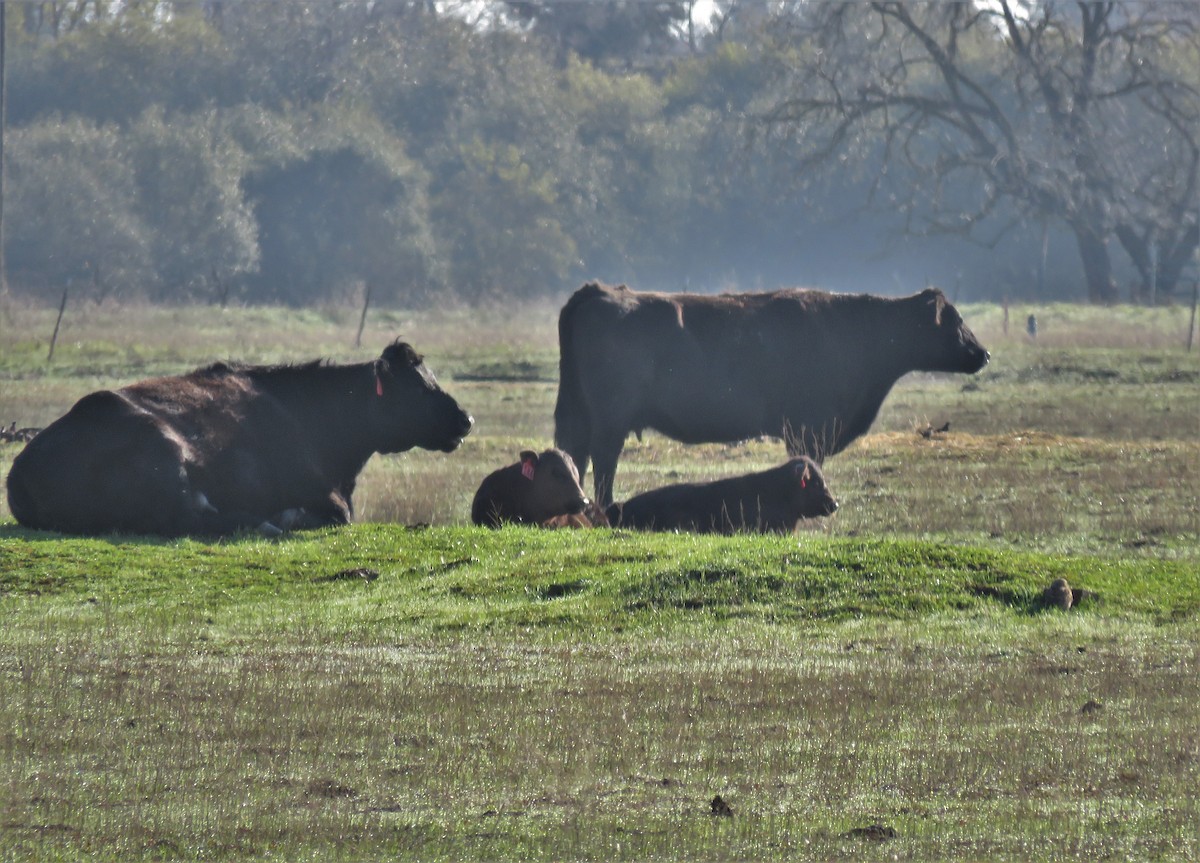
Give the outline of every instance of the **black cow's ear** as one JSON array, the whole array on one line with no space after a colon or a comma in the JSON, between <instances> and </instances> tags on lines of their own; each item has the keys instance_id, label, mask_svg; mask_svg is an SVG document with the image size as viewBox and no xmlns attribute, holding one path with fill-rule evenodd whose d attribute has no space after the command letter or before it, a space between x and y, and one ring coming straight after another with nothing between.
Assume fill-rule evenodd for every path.
<instances>
[{"instance_id":1,"label":"black cow's ear","mask_svg":"<svg viewBox=\"0 0 1200 863\"><path fill-rule=\"evenodd\" d=\"M381 356L382 360L389 365L399 368L409 366L415 366L420 364L423 358L408 344L398 338L390 345L385 348Z\"/></svg>"},{"instance_id":2,"label":"black cow's ear","mask_svg":"<svg viewBox=\"0 0 1200 863\"><path fill-rule=\"evenodd\" d=\"M535 478L538 461L538 456L535 452L526 450L521 452L521 473L524 478L531 481Z\"/></svg>"},{"instance_id":3,"label":"black cow's ear","mask_svg":"<svg viewBox=\"0 0 1200 863\"><path fill-rule=\"evenodd\" d=\"M383 396L383 386L382 382L383 376L389 373L390 369L388 364L385 359L380 358L373 361L374 383L374 389L377 396Z\"/></svg>"},{"instance_id":4,"label":"black cow's ear","mask_svg":"<svg viewBox=\"0 0 1200 863\"><path fill-rule=\"evenodd\" d=\"M920 296L925 299L926 303L933 308L935 325L940 326L941 324L942 313L947 303L944 293L938 288L930 287L922 291Z\"/></svg>"}]
</instances>

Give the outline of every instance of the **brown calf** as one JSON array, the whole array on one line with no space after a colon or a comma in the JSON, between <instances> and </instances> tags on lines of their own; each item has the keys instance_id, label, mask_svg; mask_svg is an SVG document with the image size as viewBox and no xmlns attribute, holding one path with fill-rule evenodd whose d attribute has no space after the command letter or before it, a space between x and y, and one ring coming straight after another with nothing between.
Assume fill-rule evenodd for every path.
<instances>
[{"instance_id":1,"label":"brown calf","mask_svg":"<svg viewBox=\"0 0 1200 863\"><path fill-rule=\"evenodd\" d=\"M768 532L788 533L794 530L801 519L833 514L838 505L826 486L821 470L810 457L800 456L770 470L706 483L685 483L667 486L638 495L623 503L614 503L606 510L611 526L643 530L682 531L705 533Z\"/></svg>"},{"instance_id":2,"label":"brown calf","mask_svg":"<svg viewBox=\"0 0 1200 863\"><path fill-rule=\"evenodd\" d=\"M543 522L542 526L548 528L569 528L576 529L585 528L608 527L609 523L604 509L594 502L589 502L582 512L555 516Z\"/></svg>"},{"instance_id":3,"label":"brown calf","mask_svg":"<svg viewBox=\"0 0 1200 863\"><path fill-rule=\"evenodd\" d=\"M539 455L532 451L521 451L519 462L495 471L483 480L473 500L471 515L473 523L495 528L507 523L541 525L560 516L570 516L582 513L589 502L580 485L578 473L570 456L560 450L550 448Z\"/></svg>"}]
</instances>

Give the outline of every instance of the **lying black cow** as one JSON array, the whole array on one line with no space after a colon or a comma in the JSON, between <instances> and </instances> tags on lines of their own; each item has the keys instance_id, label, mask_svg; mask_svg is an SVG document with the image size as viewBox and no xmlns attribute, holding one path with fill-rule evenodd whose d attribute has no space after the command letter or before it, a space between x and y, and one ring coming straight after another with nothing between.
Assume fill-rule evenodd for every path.
<instances>
[{"instance_id":1,"label":"lying black cow","mask_svg":"<svg viewBox=\"0 0 1200 863\"><path fill-rule=\"evenodd\" d=\"M584 511L589 502L580 484L578 473L569 455L557 449L549 449L540 454L530 450L522 451L518 462L492 472L482 482L473 500L471 514L473 524L497 528L506 523L540 525L559 516L577 515Z\"/></svg>"},{"instance_id":2,"label":"lying black cow","mask_svg":"<svg viewBox=\"0 0 1200 863\"><path fill-rule=\"evenodd\" d=\"M618 460L628 433L651 428L684 443L731 442L762 435L784 437L789 455L809 455L818 460L840 451L869 428L892 385L910 370L973 373L987 364L988 354L941 292L933 289L900 299L799 290L749 294L704 295L645 293L591 283L582 287L568 300L559 317L560 379L555 415L555 444L570 453L582 476L594 460L595 501L609 504Z\"/></svg>"},{"instance_id":3,"label":"lying black cow","mask_svg":"<svg viewBox=\"0 0 1200 863\"><path fill-rule=\"evenodd\" d=\"M93 392L35 437L15 459L7 481L9 505L17 521L28 527L80 534L116 532L219 535L256 527L265 533L350 522L355 479L373 452L394 453L417 447L448 452L454 450L471 429L473 419L440 387L411 346L397 341L372 362L341 366L321 362L271 367L217 364L180 376L151 379L114 391Z\"/></svg>"},{"instance_id":4,"label":"lying black cow","mask_svg":"<svg viewBox=\"0 0 1200 863\"><path fill-rule=\"evenodd\" d=\"M765 471L704 483L681 483L652 490L608 507L607 516L611 526L642 530L679 531L702 533L768 532L793 533L801 519L831 515L839 506L827 488L820 468L808 457L802 456Z\"/></svg>"}]
</instances>

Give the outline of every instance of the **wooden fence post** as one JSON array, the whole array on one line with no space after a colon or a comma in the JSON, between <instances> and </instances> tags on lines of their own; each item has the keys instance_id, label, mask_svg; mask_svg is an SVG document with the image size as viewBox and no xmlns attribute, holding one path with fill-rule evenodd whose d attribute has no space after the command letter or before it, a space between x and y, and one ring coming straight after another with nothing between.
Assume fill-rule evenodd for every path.
<instances>
[{"instance_id":1,"label":"wooden fence post","mask_svg":"<svg viewBox=\"0 0 1200 863\"><path fill-rule=\"evenodd\" d=\"M1187 350L1190 354L1192 348L1197 311L1197 305L1200 300L1200 278L1194 284L1187 340Z\"/></svg>"},{"instance_id":2,"label":"wooden fence post","mask_svg":"<svg viewBox=\"0 0 1200 863\"><path fill-rule=\"evenodd\" d=\"M364 301L355 342L355 348L361 347L361 340L369 307L371 296L371 286L370 282L365 282L365 288Z\"/></svg>"},{"instance_id":3,"label":"wooden fence post","mask_svg":"<svg viewBox=\"0 0 1200 863\"><path fill-rule=\"evenodd\" d=\"M61 299L57 317L49 347L47 362L52 360L56 345L57 338L67 302L69 287L65 287Z\"/></svg>"}]
</instances>

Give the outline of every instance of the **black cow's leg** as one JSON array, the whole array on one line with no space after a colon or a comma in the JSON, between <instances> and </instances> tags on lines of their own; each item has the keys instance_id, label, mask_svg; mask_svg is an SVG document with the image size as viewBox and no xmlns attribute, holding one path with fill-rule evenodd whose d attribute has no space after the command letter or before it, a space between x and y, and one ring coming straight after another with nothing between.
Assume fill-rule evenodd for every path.
<instances>
[{"instance_id":1,"label":"black cow's leg","mask_svg":"<svg viewBox=\"0 0 1200 863\"><path fill-rule=\"evenodd\" d=\"M328 526L349 524L352 518L350 506L339 492L333 491L325 500L313 505L290 508L274 515L269 522L284 531L311 529Z\"/></svg>"},{"instance_id":2,"label":"black cow's leg","mask_svg":"<svg viewBox=\"0 0 1200 863\"><path fill-rule=\"evenodd\" d=\"M555 446L564 451L571 457L577 469L581 485L585 478L591 453L590 445L591 431L588 422L572 417L568 420L564 420L556 410Z\"/></svg>"},{"instance_id":3,"label":"black cow's leg","mask_svg":"<svg viewBox=\"0 0 1200 863\"><path fill-rule=\"evenodd\" d=\"M589 464L590 454L588 443L582 443L569 448L565 446L559 445L571 458L577 469L581 486L584 482Z\"/></svg>"},{"instance_id":4,"label":"black cow's leg","mask_svg":"<svg viewBox=\"0 0 1200 863\"><path fill-rule=\"evenodd\" d=\"M615 477L618 461L624 445L624 435L611 433L593 436L591 447L594 466L594 500L600 507L606 507L612 503Z\"/></svg>"}]
</instances>

